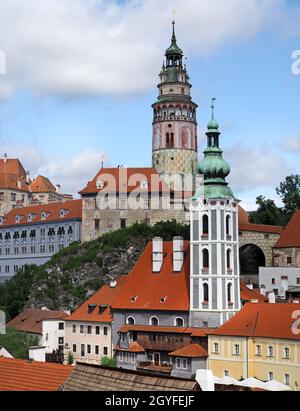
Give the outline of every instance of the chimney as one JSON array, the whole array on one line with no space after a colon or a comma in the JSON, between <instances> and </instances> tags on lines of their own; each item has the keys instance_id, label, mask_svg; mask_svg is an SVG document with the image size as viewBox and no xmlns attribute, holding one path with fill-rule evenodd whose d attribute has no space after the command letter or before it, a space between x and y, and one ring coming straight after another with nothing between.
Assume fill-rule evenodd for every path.
<instances>
[{"instance_id":1,"label":"chimney","mask_svg":"<svg viewBox=\"0 0 300 411\"><path fill-rule=\"evenodd\" d=\"M260 288L260 293L264 296L266 297L267 292L266 294L266 288L263 284Z\"/></svg>"},{"instance_id":2,"label":"chimney","mask_svg":"<svg viewBox=\"0 0 300 411\"><path fill-rule=\"evenodd\" d=\"M6 165L8 157L6 153L4 155L4 162Z\"/></svg>"},{"instance_id":3,"label":"chimney","mask_svg":"<svg viewBox=\"0 0 300 411\"><path fill-rule=\"evenodd\" d=\"M26 183L29 184L30 184L30 172L28 171L26 171Z\"/></svg>"},{"instance_id":4,"label":"chimney","mask_svg":"<svg viewBox=\"0 0 300 411\"><path fill-rule=\"evenodd\" d=\"M253 291L254 289L254 288L253 284L248 284L247 287L248 289Z\"/></svg>"},{"instance_id":5,"label":"chimney","mask_svg":"<svg viewBox=\"0 0 300 411\"><path fill-rule=\"evenodd\" d=\"M276 303L276 299L275 294L274 292L270 292L268 296L269 302L270 304L274 304Z\"/></svg>"},{"instance_id":6,"label":"chimney","mask_svg":"<svg viewBox=\"0 0 300 411\"><path fill-rule=\"evenodd\" d=\"M19 179L17 182L17 186L19 190L20 189L21 191L22 187L22 183Z\"/></svg>"},{"instance_id":7,"label":"chimney","mask_svg":"<svg viewBox=\"0 0 300 411\"><path fill-rule=\"evenodd\" d=\"M183 252L184 245L184 241L182 237L174 237L173 240L173 272L180 272L182 269L184 261L184 250Z\"/></svg>"},{"instance_id":8,"label":"chimney","mask_svg":"<svg viewBox=\"0 0 300 411\"><path fill-rule=\"evenodd\" d=\"M61 187L58 183L56 186L56 190L57 194L61 194Z\"/></svg>"},{"instance_id":9,"label":"chimney","mask_svg":"<svg viewBox=\"0 0 300 411\"><path fill-rule=\"evenodd\" d=\"M117 284L117 281L111 281L110 284L110 288L116 288Z\"/></svg>"},{"instance_id":10,"label":"chimney","mask_svg":"<svg viewBox=\"0 0 300 411\"><path fill-rule=\"evenodd\" d=\"M163 239L159 237L157 237L153 239L152 244L152 271L158 274L161 270L163 262Z\"/></svg>"}]
</instances>

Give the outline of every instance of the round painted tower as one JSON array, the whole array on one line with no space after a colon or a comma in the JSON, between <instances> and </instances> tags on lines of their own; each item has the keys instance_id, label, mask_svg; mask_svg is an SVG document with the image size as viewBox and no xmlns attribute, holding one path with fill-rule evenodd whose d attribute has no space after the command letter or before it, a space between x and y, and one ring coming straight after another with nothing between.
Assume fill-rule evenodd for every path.
<instances>
[{"instance_id":1,"label":"round painted tower","mask_svg":"<svg viewBox=\"0 0 300 411\"><path fill-rule=\"evenodd\" d=\"M196 176L197 170L198 157L197 138L197 122L196 115L197 105L193 102L190 94L191 86L186 68L183 62L183 51L178 47L175 34L175 23L173 20L173 32L171 45L166 51L165 55L166 59L160 73L159 96L156 102L152 105L154 114L153 125L153 167L155 167L159 174L186 174L190 173Z\"/></svg>"}]
</instances>

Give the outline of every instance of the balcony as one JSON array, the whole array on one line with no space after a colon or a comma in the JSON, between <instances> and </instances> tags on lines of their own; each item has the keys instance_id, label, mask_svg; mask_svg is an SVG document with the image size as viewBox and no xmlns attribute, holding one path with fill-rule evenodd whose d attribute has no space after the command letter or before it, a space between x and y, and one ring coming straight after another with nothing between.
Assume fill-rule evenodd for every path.
<instances>
[{"instance_id":1,"label":"balcony","mask_svg":"<svg viewBox=\"0 0 300 411\"><path fill-rule=\"evenodd\" d=\"M170 376L173 369L172 365L156 365L149 361L150 362L138 362L137 365L137 370L147 371L147 372L162 376Z\"/></svg>"}]
</instances>

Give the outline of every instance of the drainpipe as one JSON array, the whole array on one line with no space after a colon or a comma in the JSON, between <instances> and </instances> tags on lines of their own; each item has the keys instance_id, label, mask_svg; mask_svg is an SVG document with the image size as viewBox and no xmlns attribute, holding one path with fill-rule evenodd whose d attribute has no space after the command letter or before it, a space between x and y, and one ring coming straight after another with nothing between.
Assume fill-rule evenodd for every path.
<instances>
[{"instance_id":1,"label":"drainpipe","mask_svg":"<svg viewBox=\"0 0 300 411\"><path fill-rule=\"evenodd\" d=\"M247 380L249 377L249 337L247 337L246 343L247 341L246 353L247 369Z\"/></svg>"}]
</instances>

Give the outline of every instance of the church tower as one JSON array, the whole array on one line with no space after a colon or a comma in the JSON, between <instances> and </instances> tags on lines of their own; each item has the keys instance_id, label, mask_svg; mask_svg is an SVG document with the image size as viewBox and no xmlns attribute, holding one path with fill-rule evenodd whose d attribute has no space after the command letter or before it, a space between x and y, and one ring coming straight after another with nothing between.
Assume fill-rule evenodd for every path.
<instances>
[{"instance_id":1,"label":"church tower","mask_svg":"<svg viewBox=\"0 0 300 411\"><path fill-rule=\"evenodd\" d=\"M212 111L212 118L208 125L207 138L207 147L204 153L205 157L199 166L199 173L204 176L204 184L200 185L198 180L196 193L191 204L191 258L190 279L191 301L191 325L198 327L217 327L221 325L241 309L240 292L239 248L238 229L238 201L225 179L230 174L230 167L222 156L223 152L219 144L220 133L219 125L214 116L214 100L213 98Z\"/></svg>"},{"instance_id":2,"label":"church tower","mask_svg":"<svg viewBox=\"0 0 300 411\"><path fill-rule=\"evenodd\" d=\"M190 93L192 85L189 82L189 78L186 67L183 63L183 51L178 47L175 32L175 23L173 20L173 32L171 46L166 50L164 63L160 73L159 96L156 102L152 105L154 114L153 125L153 167L157 170L159 174L191 174L196 175L197 171L198 156L197 151L197 127L196 112L197 106L192 100Z\"/></svg>"}]
</instances>

